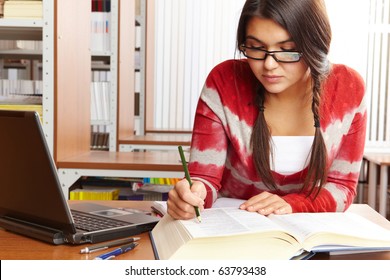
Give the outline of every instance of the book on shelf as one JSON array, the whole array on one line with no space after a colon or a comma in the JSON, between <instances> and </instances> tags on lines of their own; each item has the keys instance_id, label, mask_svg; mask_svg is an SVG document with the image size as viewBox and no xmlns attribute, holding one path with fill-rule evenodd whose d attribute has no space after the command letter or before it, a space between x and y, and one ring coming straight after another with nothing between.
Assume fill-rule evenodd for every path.
<instances>
[{"instance_id":1,"label":"book on shelf","mask_svg":"<svg viewBox=\"0 0 390 280\"><path fill-rule=\"evenodd\" d=\"M353 251L390 250L390 231L357 214L348 211L343 213L297 213L285 215L273 215L265 216L233 207L210 208L201 212L203 222L199 223L196 219L188 220L174 220L171 216L166 214L154 228L150 234L155 254L157 259L263 259L271 260L278 259L294 259L309 252L313 253L320 252Z\"/></svg>"},{"instance_id":2,"label":"book on shelf","mask_svg":"<svg viewBox=\"0 0 390 280\"><path fill-rule=\"evenodd\" d=\"M119 189L96 187L98 188L84 189L75 189L71 191L70 192L70 199L73 200L118 200L119 198Z\"/></svg>"},{"instance_id":3,"label":"book on shelf","mask_svg":"<svg viewBox=\"0 0 390 280\"><path fill-rule=\"evenodd\" d=\"M94 186L117 187L127 187L131 188L133 183L136 182L142 181L142 178L138 178L116 177L112 177L90 176L82 176L79 180L80 185L87 187L91 186L96 187Z\"/></svg>"},{"instance_id":4,"label":"book on shelf","mask_svg":"<svg viewBox=\"0 0 390 280\"><path fill-rule=\"evenodd\" d=\"M0 0L0 18L4 17L3 16L3 12L4 0Z\"/></svg>"},{"instance_id":5,"label":"book on shelf","mask_svg":"<svg viewBox=\"0 0 390 280\"><path fill-rule=\"evenodd\" d=\"M43 82L40 80L18 80L4 79L0 79L0 103L8 103L6 102L14 103L19 103L23 104L27 103L31 104L32 102L35 104L42 103L43 86Z\"/></svg>"},{"instance_id":6,"label":"book on shelf","mask_svg":"<svg viewBox=\"0 0 390 280\"><path fill-rule=\"evenodd\" d=\"M42 18L43 16L43 10L42 1L32 0L26 0L22 1L16 0L8 0L4 2L3 10L3 14L4 18Z\"/></svg>"},{"instance_id":7,"label":"book on shelf","mask_svg":"<svg viewBox=\"0 0 390 280\"><path fill-rule=\"evenodd\" d=\"M111 0L92 0L92 12L110 12L111 8Z\"/></svg>"},{"instance_id":8,"label":"book on shelf","mask_svg":"<svg viewBox=\"0 0 390 280\"><path fill-rule=\"evenodd\" d=\"M139 188L146 189L153 189L161 191L165 191L167 192L181 179L179 178L172 178L152 177L147 177L142 179L142 181L136 182L133 185L133 189L141 189Z\"/></svg>"},{"instance_id":9,"label":"book on shelf","mask_svg":"<svg viewBox=\"0 0 390 280\"><path fill-rule=\"evenodd\" d=\"M131 191L125 192L121 192L119 198L119 200L123 200L142 201L157 201L155 200L161 201L165 201L169 198L167 193L156 192L140 191L135 192L130 190Z\"/></svg>"},{"instance_id":10,"label":"book on shelf","mask_svg":"<svg viewBox=\"0 0 390 280\"><path fill-rule=\"evenodd\" d=\"M177 179L169 178L145 178L141 181L137 181L132 183L132 188L128 190L127 194L123 194L121 199L132 200L139 200L160 201L166 201L168 198L168 193L173 187L172 183Z\"/></svg>"},{"instance_id":11,"label":"book on shelf","mask_svg":"<svg viewBox=\"0 0 390 280\"><path fill-rule=\"evenodd\" d=\"M92 0L91 26L91 50L94 52L103 52L110 51L111 47L110 35L112 27L111 26L111 5L110 0Z\"/></svg>"},{"instance_id":12,"label":"book on shelf","mask_svg":"<svg viewBox=\"0 0 390 280\"><path fill-rule=\"evenodd\" d=\"M0 110L7 110L26 111L35 111L39 114L41 122L43 122L43 109L42 105L24 104L0 104Z\"/></svg>"},{"instance_id":13,"label":"book on shelf","mask_svg":"<svg viewBox=\"0 0 390 280\"><path fill-rule=\"evenodd\" d=\"M110 122L110 82L92 82L91 85L91 123L98 122Z\"/></svg>"},{"instance_id":14,"label":"book on shelf","mask_svg":"<svg viewBox=\"0 0 390 280\"><path fill-rule=\"evenodd\" d=\"M172 189L172 185L154 185L149 183L145 184L143 183L152 181L155 182L163 181L161 182L171 183L176 179L158 178L133 178L111 177L90 177L86 176L79 179L74 186L76 188L81 188L85 190L103 188L113 188L119 190L118 200L135 200L162 201L167 200L169 190Z\"/></svg>"},{"instance_id":15,"label":"book on shelf","mask_svg":"<svg viewBox=\"0 0 390 280\"><path fill-rule=\"evenodd\" d=\"M90 146L91 150L105 150L105 151L109 150L109 132L107 131L107 127L104 125L92 125L91 128L91 141Z\"/></svg>"},{"instance_id":16,"label":"book on shelf","mask_svg":"<svg viewBox=\"0 0 390 280\"><path fill-rule=\"evenodd\" d=\"M39 51L41 52L43 48L42 49L43 45L42 41L28 40L0 40L0 50L24 50Z\"/></svg>"}]
</instances>

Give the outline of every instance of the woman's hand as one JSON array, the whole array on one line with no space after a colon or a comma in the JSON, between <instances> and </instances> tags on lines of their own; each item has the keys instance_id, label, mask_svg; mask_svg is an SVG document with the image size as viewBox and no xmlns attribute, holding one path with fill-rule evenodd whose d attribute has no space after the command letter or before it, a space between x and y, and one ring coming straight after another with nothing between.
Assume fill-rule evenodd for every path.
<instances>
[{"instance_id":1,"label":"woman's hand","mask_svg":"<svg viewBox=\"0 0 390 280\"><path fill-rule=\"evenodd\" d=\"M195 217L195 213L194 206L198 206L200 211L204 209L204 201L207 193L205 185L201 182L197 181L193 181L191 187L186 179L182 179L184 180L179 181L169 193L167 204L168 208L168 213L175 219L190 219Z\"/></svg>"},{"instance_id":2,"label":"woman's hand","mask_svg":"<svg viewBox=\"0 0 390 280\"><path fill-rule=\"evenodd\" d=\"M263 215L276 214L287 214L292 213L292 207L281 197L277 195L267 192L262 192L262 193L252 197L241 205L240 209L249 211L250 212L257 212Z\"/></svg>"}]
</instances>

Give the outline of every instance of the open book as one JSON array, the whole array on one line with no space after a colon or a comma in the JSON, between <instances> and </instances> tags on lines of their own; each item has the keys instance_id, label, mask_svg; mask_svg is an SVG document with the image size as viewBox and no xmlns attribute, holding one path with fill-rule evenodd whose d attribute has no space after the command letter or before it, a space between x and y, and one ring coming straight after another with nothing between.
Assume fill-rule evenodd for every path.
<instances>
[{"instance_id":1,"label":"open book","mask_svg":"<svg viewBox=\"0 0 390 280\"><path fill-rule=\"evenodd\" d=\"M298 213L286 215L271 215L267 217L259 214L237 209L236 207L206 209L202 214L202 222L200 223L195 220L175 220L167 214L159 222L150 233L157 259L291 259L303 252L312 252L340 250L390 250L390 231L354 213Z\"/></svg>"}]
</instances>

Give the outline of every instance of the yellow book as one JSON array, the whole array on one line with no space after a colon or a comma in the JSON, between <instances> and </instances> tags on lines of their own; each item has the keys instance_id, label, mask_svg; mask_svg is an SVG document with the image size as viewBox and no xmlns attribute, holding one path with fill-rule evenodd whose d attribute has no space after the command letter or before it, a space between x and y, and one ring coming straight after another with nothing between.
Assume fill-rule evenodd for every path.
<instances>
[{"instance_id":1,"label":"yellow book","mask_svg":"<svg viewBox=\"0 0 390 280\"><path fill-rule=\"evenodd\" d=\"M20 104L0 104L0 110L7 110L26 111L35 111L39 114L41 122L42 122L43 114L43 106L41 105Z\"/></svg>"},{"instance_id":2,"label":"yellow book","mask_svg":"<svg viewBox=\"0 0 390 280\"><path fill-rule=\"evenodd\" d=\"M43 16L43 12L42 1L22 1L16 0L18 1L6 1L4 2L3 11L4 18L42 18Z\"/></svg>"},{"instance_id":3,"label":"yellow book","mask_svg":"<svg viewBox=\"0 0 390 280\"><path fill-rule=\"evenodd\" d=\"M77 189L70 191L70 200L118 200L119 198L119 190L117 189L95 188L97 189Z\"/></svg>"},{"instance_id":4,"label":"yellow book","mask_svg":"<svg viewBox=\"0 0 390 280\"><path fill-rule=\"evenodd\" d=\"M151 232L151 239L154 244L156 258L165 260L170 259L249 259L284 260L293 259L306 252L326 252L363 250L390 250L390 231L354 213L349 212L341 213L300 213L285 215L274 215L264 216L257 213L240 210L236 207L209 208L202 212L202 220L200 224L196 219L188 220L174 220L168 213L161 219Z\"/></svg>"}]
</instances>

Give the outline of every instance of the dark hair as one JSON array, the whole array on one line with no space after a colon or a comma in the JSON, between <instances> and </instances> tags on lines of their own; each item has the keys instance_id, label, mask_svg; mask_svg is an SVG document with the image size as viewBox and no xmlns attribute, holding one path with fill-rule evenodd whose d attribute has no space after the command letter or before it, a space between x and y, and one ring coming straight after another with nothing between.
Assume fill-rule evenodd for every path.
<instances>
[{"instance_id":1,"label":"dark hair","mask_svg":"<svg viewBox=\"0 0 390 280\"><path fill-rule=\"evenodd\" d=\"M322 88L322 84L329 72L330 65L327 57L329 50L331 39L331 29L326 11L325 5L322 0L247 0L243 8L240 18L237 31L237 45L238 49L245 43L247 24L252 17L264 18L273 20L287 30L295 43L298 50L303 53L303 58L310 70L313 96L312 101L312 110L314 118L315 134L314 140L311 151L307 174L303 185L302 190L308 191L308 196L314 192L317 195L326 180L327 172L327 157L326 148L320 127L320 123L319 106ZM257 172L266 186L271 189L277 189L270 167L270 153L272 152L270 148L271 135L263 113L264 107L265 90L260 83L257 90L257 98L256 103L259 108L259 113L253 129L251 141L254 163Z\"/></svg>"}]
</instances>

